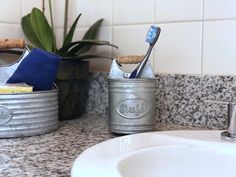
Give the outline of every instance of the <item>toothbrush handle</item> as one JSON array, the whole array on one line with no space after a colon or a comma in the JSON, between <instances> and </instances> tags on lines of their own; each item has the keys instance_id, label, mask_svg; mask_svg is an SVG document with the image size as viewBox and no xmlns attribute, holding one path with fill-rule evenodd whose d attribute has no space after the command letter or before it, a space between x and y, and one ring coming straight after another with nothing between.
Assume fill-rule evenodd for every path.
<instances>
[{"instance_id":1,"label":"toothbrush handle","mask_svg":"<svg viewBox=\"0 0 236 177\"><path fill-rule=\"evenodd\" d=\"M150 46L145 57L141 63L140 62L140 67L138 67L137 71L136 78L140 77L141 74L145 66L152 51L153 46Z\"/></svg>"},{"instance_id":2,"label":"toothbrush handle","mask_svg":"<svg viewBox=\"0 0 236 177\"><path fill-rule=\"evenodd\" d=\"M131 73L129 78L136 78L140 77L141 74L145 66L152 51L153 45L150 45L144 59L143 60L136 68L132 73Z\"/></svg>"}]
</instances>

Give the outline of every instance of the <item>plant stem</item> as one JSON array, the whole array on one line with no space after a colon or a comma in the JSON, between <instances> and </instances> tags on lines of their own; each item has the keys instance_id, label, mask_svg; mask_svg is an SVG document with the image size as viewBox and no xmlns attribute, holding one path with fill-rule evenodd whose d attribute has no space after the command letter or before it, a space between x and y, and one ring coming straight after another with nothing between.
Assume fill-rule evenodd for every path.
<instances>
[{"instance_id":1,"label":"plant stem","mask_svg":"<svg viewBox=\"0 0 236 177\"><path fill-rule=\"evenodd\" d=\"M49 7L50 13L50 17L52 29L54 31L53 19L52 12L52 5L51 0L47 1L49 2Z\"/></svg>"},{"instance_id":2,"label":"plant stem","mask_svg":"<svg viewBox=\"0 0 236 177\"><path fill-rule=\"evenodd\" d=\"M47 1L49 2L49 9L50 13L51 27L53 35L52 37L53 39L53 47L52 52L54 52L55 53L57 49L56 48L56 41L54 33L54 25L53 20L52 9L52 5L51 0Z\"/></svg>"},{"instance_id":3,"label":"plant stem","mask_svg":"<svg viewBox=\"0 0 236 177\"><path fill-rule=\"evenodd\" d=\"M64 25L63 37L64 41L67 33L68 17L68 12L69 4L69 0L65 0L65 9L64 24Z\"/></svg>"},{"instance_id":4,"label":"plant stem","mask_svg":"<svg viewBox=\"0 0 236 177\"><path fill-rule=\"evenodd\" d=\"M44 15L45 13L45 0L43 0L42 3L42 11Z\"/></svg>"}]
</instances>

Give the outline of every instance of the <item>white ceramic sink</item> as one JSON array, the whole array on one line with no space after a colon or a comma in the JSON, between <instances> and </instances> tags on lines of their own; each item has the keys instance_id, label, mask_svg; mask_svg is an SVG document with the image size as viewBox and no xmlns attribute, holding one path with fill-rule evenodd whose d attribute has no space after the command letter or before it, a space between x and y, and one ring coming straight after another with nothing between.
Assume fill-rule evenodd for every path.
<instances>
[{"instance_id":1,"label":"white ceramic sink","mask_svg":"<svg viewBox=\"0 0 236 177\"><path fill-rule=\"evenodd\" d=\"M76 160L73 165L71 173L73 177L236 177L236 170L235 166L236 162L236 143L230 143L220 140L220 131L171 131L167 132L158 132L137 134L135 135L124 136L103 142L92 147L83 152Z\"/></svg>"}]
</instances>

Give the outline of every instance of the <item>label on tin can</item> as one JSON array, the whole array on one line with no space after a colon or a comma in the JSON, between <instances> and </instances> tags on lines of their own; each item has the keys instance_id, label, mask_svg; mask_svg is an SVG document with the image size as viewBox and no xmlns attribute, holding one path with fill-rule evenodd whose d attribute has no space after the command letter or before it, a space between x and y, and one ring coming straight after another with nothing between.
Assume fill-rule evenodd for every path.
<instances>
[{"instance_id":1,"label":"label on tin can","mask_svg":"<svg viewBox=\"0 0 236 177\"><path fill-rule=\"evenodd\" d=\"M120 116L121 116L128 119L139 119L147 115L150 109L150 103L146 100L139 98L136 98L132 99L126 99L121 101L116 104L116 110Z\"/></svg>"},{"instance_id":2,"label":"label on tin can","mask_svg":"<svg viewBox=\"0 0 236 177\"><path fill-rule=\"evenodd\" d=\"M4 106L0 105L0 125L3 124L5 124L9 122L9 120L10 122L13 116L13 114L11 110Z\"/></svg>"}]
</instances>

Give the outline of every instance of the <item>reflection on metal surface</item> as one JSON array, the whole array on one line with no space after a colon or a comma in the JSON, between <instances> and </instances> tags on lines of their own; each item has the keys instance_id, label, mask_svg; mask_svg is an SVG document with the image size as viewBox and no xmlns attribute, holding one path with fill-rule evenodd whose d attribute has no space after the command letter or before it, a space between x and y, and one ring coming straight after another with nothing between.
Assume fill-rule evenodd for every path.
<instances>
[{"instance_id":1,"label":"reflection on metal surface","mask_svg":"<svg viewBox=\"0 0 236 177\"><path fill-rule=\"evenodd\" d=\"M13 116L13 114L11 110L6 107L2 105L0 105L0 125L5 124L11 121L11 120Z\"/></svg>"},{"instance_id":2,"label":"reflection on metal surface","mask_svg":"<svg viewBox=\"0 0 236 177\"><path fill-rule=\"evenodd\" d=\"M150 103L147 101L141 98L137 98L135 99L128 99L120 101L116 106L117 112L122 116L125 118L130 119L138 119L143 117L149 112L150 108Z\"/></svg>"}]
</instances>

